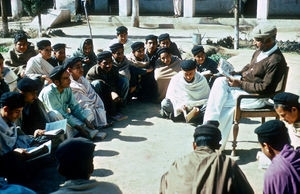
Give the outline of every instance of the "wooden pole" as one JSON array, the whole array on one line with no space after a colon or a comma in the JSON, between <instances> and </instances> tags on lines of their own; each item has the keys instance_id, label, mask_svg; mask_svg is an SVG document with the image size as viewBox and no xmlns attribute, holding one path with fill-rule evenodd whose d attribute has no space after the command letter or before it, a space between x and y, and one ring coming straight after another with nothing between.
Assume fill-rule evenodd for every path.
<instances>
[{"instance_id":1,"label":"wooden pole","mask_svg":"<svg viewBox=\"0 0 300 194\"><path fill-rule=\"evenodd\" d=\"M84 0L84 8L86 19L87 20L90 33L90 39L93 39L92 34L92 32L89 20L87 10L86 3L87 5L87 0Z\"/></svg>"},{"instance_id":2,"label":"wooden pole","mask_svg":"<svg viewBox=\"0 0 300 194\"><path fill-rule=\"evenodd\" d=\"M131 18L132 22L132 26L135 27L139 27L139 0L133 0L132 3L132 20Z\"/></svg>"},{"instance_id":3,"label":"wooden pole","mask_svg":"<svg viewBox=\"0 0 300 194\"><path fill-rule=\"evenodd\" d=\"M6 8L7 8L5 0L1 0L1 11L2 21L3 33L3 37L8 37L9 35L8 23L7 14Z\"/></svg>"},{"instance_id":4,"label":"wooden pole","mask_svg":"<svg viewBox=\"0 0 300 194\"><path fill-rule=\"evenodd\" d=\"M234 10L235 22L234 35L235 33L234 42L234 48L236 51L239 47L239 1L241 0L235 0L235 8Z\"/></svg>"}]
</instances>

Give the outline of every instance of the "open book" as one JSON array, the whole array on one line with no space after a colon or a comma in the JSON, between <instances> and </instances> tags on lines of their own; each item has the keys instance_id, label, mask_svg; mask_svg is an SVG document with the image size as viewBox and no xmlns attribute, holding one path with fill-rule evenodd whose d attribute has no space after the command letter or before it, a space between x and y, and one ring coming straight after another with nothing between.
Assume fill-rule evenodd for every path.
<instances>
[{"instance_id":1,"label":"open book","mask_svg":"<svg viewBox=\"0 0 300 194\"><path fill-rule=\"evenodd\" d=\"M187 123L194 117L197 115L195 115L197 111L197 109L198 108L194 107L193 108L190 112L186 113L188 112L185 110L183 111L184 117Z\"/></svg>"},{"instance_id":2,"label":"open book","mask_svg":"<svg viewBox=\"0 0 300 194\"><path fill-rule=\"evenodd\" d=\"M41 145L37 147L33 147L27 148L27 150L29 154L28 159L27 157L27 161L31 161L48 155L51 153L51 140L48 141Z\"/></svg>"},{"instance_id":3,"label":"open book","mask_svg":"<svg viewBox=\"0 0 300 194\"><path fill-rule=\"evenodd\" d=\"M229 63L229 62L222 58L220 58L218 69L219 72L227 77L232 77L232 75L230 73L234 71L234 69L233 65Z\"/></svg>"},{"instance_id":4,"label":"open book","mask_svg":"<svg viewBox=\"0 0 300 194\"><path fill-rule=\"evenodd\" d=\"M46 133L45 131L44 135L49 136L54 136L66 133L66 129L67 121L66 119L62 120L61 120L49 123L46 123L46 128L45 126Z\"/></svg>"}]
</instances>

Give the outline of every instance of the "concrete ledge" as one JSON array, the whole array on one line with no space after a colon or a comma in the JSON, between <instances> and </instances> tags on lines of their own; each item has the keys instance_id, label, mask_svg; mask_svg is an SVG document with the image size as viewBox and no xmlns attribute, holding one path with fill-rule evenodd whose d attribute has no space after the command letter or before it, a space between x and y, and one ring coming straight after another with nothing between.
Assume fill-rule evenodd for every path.
<instances>
[{"instance_id":1,"label":"concrete ledge","mask_svg":"<svg viewBox=\"0 0 300 194\"><path fill-rule=\"evenodd\" d=\"M225 18L203 17L184 18L184 17L177 18L158 16L140 16L139 18L141 26L164 26L172 24L174 28L178 27L182 27L189 26L193 28L193 25L201 25L205 24L210 25L220 25L235 26L235 18ZM117 26L122 25L131 26L131 16L126 17L124 16L89 16L91 23L97 24L110 25L115 25ZM300 19L291 19L287 20L281 19L269 19L270 22L276 25L278 29L282 29L287 30L293 28L293 29L300 26ZM254 18L240 18L240 26L249 26L254 27L261 21Z\"/></svg>"},{"instance_id":2,"label":"concrete ledge","mask_svg":"<svg viewBox=\"0 0 300 194\"><path fill-rule=\"evenodd\" d=\"M42 14L41 17L42 23L42 27L43 29L47 29L51 27L53 27L60 24L66 23L70 23L71 21L71 17L70 10L66 10L61 9L63 10L48 10L50 11L46 14ZM38 17L36 16L31 23L31 25L39 26L38 25Z\"/></svg>"}]
</instances>

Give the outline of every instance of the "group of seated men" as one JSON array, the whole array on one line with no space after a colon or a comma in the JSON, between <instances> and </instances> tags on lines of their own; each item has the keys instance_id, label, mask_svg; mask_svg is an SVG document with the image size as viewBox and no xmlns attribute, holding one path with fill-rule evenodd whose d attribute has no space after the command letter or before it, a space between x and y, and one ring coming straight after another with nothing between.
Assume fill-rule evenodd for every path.
<instances>
[{"instance_id":1,"label":"group of seated men","mask_svg":"<svg viewBox=\"0 0 300 194\"><path fill-rule=\"evenodd\" d=\"M18 76L18 92L9 92L9 88L1 75L1 130L1 167L6 168L2 176L12 176L11 180L16 179L17 170L9 174L7 166L20 166L19 171L25 170L24 164L20 165L15 163L20 161L26 150L31 144L41 140L44 133L45 124L52 121L67 119L67 138L81 136L92 140L101 128L111 126L111 120L122 120L128 118L120 113L120 109L135 97L141 100L148 100L161 102L161 115L166 118L179 119L192 112L191 121L199 125L203 123L219 128L221 132L220 139L224 148L231 127L236 99L239 95L251 93L268 94L273 94L282 77L287 65L283 56L276 43L277 28L269 24L260 24L253 31L254 43L257 49L252 58L250 63L239 72L231 72L232 76L217 77L217 63L206 57L205 51L202 46L194 46L191 51L195 60L182 60L177 44L170 40L169 34L162 34L158 37L154 35L146 36L145 42L133 42L128 39L128 29L123 26L117 28L117 38L113 39L106 50L96 55L93 48L93 42L90 38L83 40L78 49L71 57L66 57L66 44L60 43L51 46L50 40L42 40L37 43L38 55L35 51L33 46L28 42L26 34L22 33L15 36L15 46L9 53L9 58L5 61L0 55L0 62L1 72L4 72L3 63ZM242 102L242 107L251 108L263 107L269 102L264 99L255 100L248 99ZM294 111L278 105L275 109L280 115L282 111ZM300 139L295 139L293 145L297 145ZM102 133L102 138L106 135Z\"/></svg>"}]
</instances>

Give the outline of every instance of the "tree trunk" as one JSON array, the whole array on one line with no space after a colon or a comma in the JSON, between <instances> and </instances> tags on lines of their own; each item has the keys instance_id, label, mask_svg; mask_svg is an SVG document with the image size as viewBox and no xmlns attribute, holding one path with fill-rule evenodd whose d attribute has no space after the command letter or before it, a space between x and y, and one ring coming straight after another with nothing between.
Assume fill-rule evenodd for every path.
<instances>
[{"instance_id":1,"label":"tree trunk","mask_svg":"<svg viewBox=\"0 0 300 194\"><path fill-rule=\"evenodd\" d=\"M8 37L9 35L8 22L6 8L7 8L5 0L1 0L1 11L2 21L3 31L3 35L4 37Z\"/></svg>"},{"instance_id":2,"label":"tree trunk","mask_svg":"<svg viewBox=\"0 0 300 194\"><path fill-rule=\"evenodd\" d=\"M239 1L241 0L235 0L235 7L234 11L235 21L235 26L234 31L235 35L234 40L234 48L236 51L239 47Z\"/></svg>"},{"instance_id":3,"label":"tree trunk","mask_svg":"<svg viewBox=\"0 0 300 194\"><path fill-rule=\"evenodd\" d=\"M41 38L42 34L42 24L41 19L41 15L39 12L38 17L38 23L39 27L38 32L38 37Z\"/></svg>"},{"instance_id":4,"label":"tree trunk","mask_svg":"<svg viewBox=\"0 0 300 194\"><path fill-rule=\"evenodd\" d=\"M133 0L132 3L132 26L135 27L139 27L139 0Z\"/></svg>"}]
</instances>

